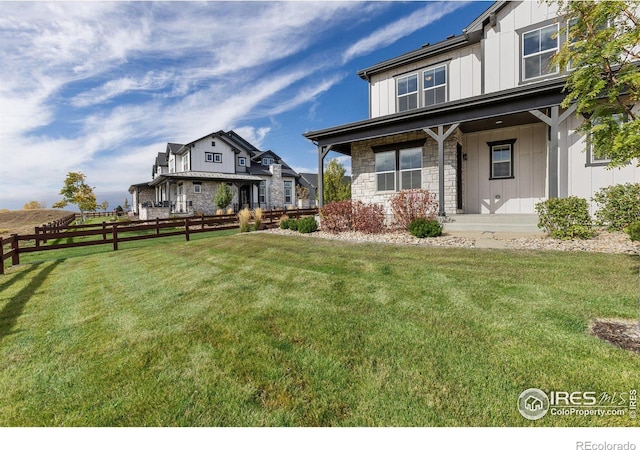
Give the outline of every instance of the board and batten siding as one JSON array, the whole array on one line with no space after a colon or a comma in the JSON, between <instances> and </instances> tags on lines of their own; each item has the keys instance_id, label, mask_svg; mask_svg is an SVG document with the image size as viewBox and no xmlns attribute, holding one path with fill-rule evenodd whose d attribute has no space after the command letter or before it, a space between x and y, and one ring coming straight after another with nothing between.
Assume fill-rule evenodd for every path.
<instances>
[{"instance_id":1,"label":"board and batten siding","mask_svg":"<svg viewBox=\"0 0 640 450\"><path fill-rule=\"evenodd\" d=\"M223 173L235 173L236 155L229 145L219 139L215 139L216 144L215 146L210 145L214 139L208 138L203 138L194 143L194 146L191 150L191 170L194 171ZM204 154L209 152L222 154L222 163L206 162Z\"/></svg>"},{"instance_id":2,"label":"board and batten siding","mask_svg":"<svg viewBox=\"0 0 640 450\"><path fill-rule=\"evenodd\" d=\"M485 93L489 93L514 88L520 85L521 60L520 56L521 48L519 31L527 27L556 18L557 7L543 2L529 1L510 2L497 13L497 24L493 27L489 25L485 26L484 55L484 75ZM539 82L545 78L541 77L531 81ZM550 75L552 79L558 75Z\"/></svg>"},{"instance_id":3,"label":"board and batten siding","mask_svg":"<svg viewBox=\"0 0 640 450\"><path fill-rule=\"evenodd\" d=\"M444 63L448 63L448 101L456 100L481 94L481 63L480 59L481 51L480 43L457 50L422 60L380 74L372 75L370 83L370 118L396 113L396 76L408 74Z\"/></svg>"},{"instance_id":4,"label":"board and batten siding","mask_svg":"<svg viewBox=\"0 0 640 450\"><path fill-rule=\"evenodd\" d=\"M586 147L586 138L573 132L580 124L580 120L573 115L565 122L568 129L565 137L569 140L568 165L568 195L587 199L591 204L591 213L595 212L596 206L595 202L591 202L592 196L602 188L618 184L633 183L640 183L640 173L638 169L636 160L626 166L618 168L609 168L605 166L588 165Z\"/></svg>"},{"instance_id":5,"label":"board and batten siding","mask_svg":"<svg viewBox=\"0 0 640 450\"><path fill-rule=\"evenodd\" d=\"M464 188L465 214L494 213L527 214L535 212L535 203L546 199L547 169L547 127L543 124L534 124L465 134L463 140L463 152L468 156L463 166L465 184ZM514 161L514 179L506 179L490 180L490 149L487 143L516 138L513 155Z\"/></svg>"}]
</instances>

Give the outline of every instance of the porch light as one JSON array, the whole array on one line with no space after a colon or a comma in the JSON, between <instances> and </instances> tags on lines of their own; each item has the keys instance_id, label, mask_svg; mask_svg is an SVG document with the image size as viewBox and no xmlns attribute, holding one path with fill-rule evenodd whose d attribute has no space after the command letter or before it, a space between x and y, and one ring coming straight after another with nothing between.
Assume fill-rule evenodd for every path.
<instances>
[{"instance_id":1,"label":"porch light","mask_svg":"<svg viewBox=\"0 0 640 450\"><path fill-rule=\"evenodd\" d=\"M503 121L501 120L497 120L495 123L498 125L503 123Z\"/></svg>"}]
</instances>

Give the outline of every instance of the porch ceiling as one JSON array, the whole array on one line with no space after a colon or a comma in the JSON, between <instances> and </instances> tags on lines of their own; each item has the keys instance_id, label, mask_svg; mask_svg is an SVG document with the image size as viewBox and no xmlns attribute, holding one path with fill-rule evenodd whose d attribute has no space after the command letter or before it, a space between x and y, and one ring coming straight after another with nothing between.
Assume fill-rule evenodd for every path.
<instances>
[{"instance_id":1,"label":"porch ceiling","mask_svg":"<svg viewBox=\"0 0 640 450\"><path fill-rule=\"evenodd\" d=\"M317 131L308 132L303 135L313 141L320 147L331 146L331 150L347 155L351 155L351 143L359 141L398 134L443 125L458 123L463 133L538 122L536 118L527 111L546 108L560 104L564 97L563 90L566 81L562 78L532 85L521 86L513 89L446 103L435 107L424 108L375 118Z\"/></svg>"}]
</instances>

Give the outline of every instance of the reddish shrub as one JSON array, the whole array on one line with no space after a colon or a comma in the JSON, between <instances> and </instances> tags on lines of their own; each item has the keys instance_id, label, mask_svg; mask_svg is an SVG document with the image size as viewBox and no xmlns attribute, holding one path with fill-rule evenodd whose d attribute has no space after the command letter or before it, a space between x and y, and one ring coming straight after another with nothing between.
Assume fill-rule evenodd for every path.
<instances>
[{"instance_id":1,"label":"reddish shrub","mask_svg":"<svg viewBox=\"0 0 640 450\"><path fill-rule=\"evenodd\" d=\"M322 230L332 233L338 233L344 231L350 231L352 228L352 221L353 213L351 200L345 200L343 201L333 202L326 205L320 209L321 225Z\"/></svg>"},{"instance_id":2,"label":"reddish shrub","mask_svg":"<svg viewBox=\"0 0 640 450\"><path fill-rule=\"evenodd\" d=\"M377 204L365 204L361 201L353 202L353 212L352 221L354 230L368 234L377 234L383 232L385 227L384 225L385 215L383 207Z\"/></svg>"},{"instance_id":3,"label":"reddish shrub","mask_svg":"<svg viewBox=\"0 0 640 450\"><path fill-rule=\"evenodd\" d=\"M420 218L435 219L437 215L439 205L436 199L436 195L427 190L417 189L411 190L402 190L391 199L391 207L393 214L395 226L404 229L408 229L409 224L414 220Z\"/></svg>"}]
</instances>

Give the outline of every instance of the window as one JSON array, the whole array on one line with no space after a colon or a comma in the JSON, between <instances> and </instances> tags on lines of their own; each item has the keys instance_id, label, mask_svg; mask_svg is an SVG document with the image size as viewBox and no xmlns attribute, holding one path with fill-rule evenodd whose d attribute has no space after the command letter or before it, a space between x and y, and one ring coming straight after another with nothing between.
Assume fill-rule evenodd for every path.
<instances>
[{"instance_id":1,"label":"window","mask_svg":"<svg viewBox=\"0 0 640 450\"><path fill-rule=\"evenodd\" d=\"M201 183L194 183L193 186L195 195L196 194L200 194L202 192L202 188Z\"/></svg>"},{"instance_id":2,"label":"window","mask_svg":"<svg viewBox=\"0 0 640 450\"><path fill-rule=\"evenodd\" d=\"M513 169L513 144L515 143L515 139L511 140L492 142L487 143L490 148L490 179L503 179L514 178Z\"/></svg>"},{"instance_id":3,"label":"window","mask_svg":"<svg viewBox=\"0 0 640 450\"><path fill-rule=\"evenodd\" d=\"M261 204L265 204L266 202L266 181L262 180L259 185L259 203Z\"/></svg>"},{"instance_id":4,"label":"window","mask_svg":"<svg viewBox=\"0 0 640 450\"><path fill-rule=\"evenodd\" d=\"M284 199L285 203L289 204L292 203L292 181L284 181Z\"/></svg>"},{"instance_id":5,"label":"window","mask_svg":"<svg viewBox=\"0 0 640 450\"><path fill-rule=\"evenodd\" d=\"M238 166L245 167L246 167L246 157L238 157Z\"/></svg>"},{"instance_id":6,"label":"window","mask_svg":"<svg viewBox=\"0 0 640 450\"><path fill-rule=\"evenodd\" d=\"M375 153L375 167L377 182L377 191L391 191L396 190L395 184L396 158L396 151L385 151L387 152Z\"/></svg>"},{"instance_id":7,"label":"window","mask_svg":"<svg viewBox=\"0 0 640 450\"><path fill-rule=\"evenodd\" d=\"M608 165L611 161L610 157L603 155L599 156L594 154L592 150L592 145L590 135L587 138L586 154L587 152L587 166L604 166ZM618 113L611 116L618 125L619 126L628 120L628 118L625 114ZM603 122L594 119L593 125L597 125ZM611 126L615 126L612 122Z\"/></svg>"},{"instance_id":8,"label":"window","mask_svg":"<svg viewBox=\"0 0 640 450\"><path fill-rule=\"evenodd\" d=\"M222 163L222 153L217 153L205 152L205 161L207 162Z\"/></svg>"},{"instance_id":9,"label":"window","mask_svg":"<svg viewBox=\"0 0 640 450\"><path fill-rule=\"evenodd\" d=\"M398 107L398 112L414 109L418 107L418 77L417 73L397 79L397 85Z\"/></svg>"},{"instance_id":10,"label":"window","mask_svg":"<svg viewBox=\"0 0 640 450\"><path fill-rule=\"evenodd\" d=\"M267 166L274 164L274 158L270 157L265 157L263 158L262 159L262 165Z\"/></svg>"},{"instance_id":11,"label":"window","mask_svg":"<svg viewBox=\"0 0 640 450\"><path fill-rule=\"evenodd\" d=\"M423 71L423 82L424 102L423 106L428 106L446 102L446 81L447 77L446 72L446 66L441 66L435 68Z\"/></svg>"},{"instance_id":12,"label":"window","mask_svg":"<svg viewBox=\"0 0 640 450\"><path fill-rule=\"evenodd\" d=\"M185 153L182 158L182 171L185 172L189 170L189 153Z\"/></svg>"},{"instance_id":13,"label":"window","mask_svg":"<svg viewBox=\"0 0 640 450\"><path fill-rule=\"evenodd\" d=\"M551 59L559 49L558 24L548 26L531 31L523 33L522 38L522 66L523 80L531 79L558 72L558 66L551 64Z\"/></svg>"},{"instance_id":14,"label":"window","mask_svg":"<svg viewBox=\"0 0 640 450\"><path fill-rule=\"evenodd\" d=\"M208 162L213 162L214 159L213 154L214 153L206 152L205 153L205 161Z\"/></svg>"},{"instance_id":15,"label":"window","mask_svg":"<svg viewBox=\"0 0 640 450\"><path fill-rule=\"evenodd\" d=\"M399 150L400 182L400 189L421 189L422 155L422 148L411 148L413 149Z\"/></svg>"}]
</instances>

